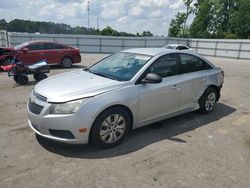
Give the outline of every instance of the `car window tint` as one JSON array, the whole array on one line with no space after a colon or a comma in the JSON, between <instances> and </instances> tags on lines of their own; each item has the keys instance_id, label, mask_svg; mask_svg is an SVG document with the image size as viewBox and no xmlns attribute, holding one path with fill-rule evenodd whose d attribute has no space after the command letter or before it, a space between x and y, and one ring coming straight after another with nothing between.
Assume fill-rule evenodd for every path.
<instances>
[{"instance_id":1,"label":"car window tint","mask_svg":"<svg viewBox=\"0 0 250 188\"><path fill-rule=\"evenodd\" d=\"M180 50L187 50L188 48L184 46L178 46L177 49Z\"/></svg>"},{"instance_id":2,"label":"car window tint","mask_svg":"<svg viewBox=\"0 0 250 188\"><path fill-rule=\"evenodd\" d=\"M149 67L149 71L150 73L154 73L160 75L162 77L167 77L171 76L176 75L176 58L175 54L167 54L169 55L165 55L159 58Z\"/></svg>"},{"instance_id":3,"label":"car window tint","mask_svg":"<svg viewBox=\"0 0 250 188\"><path fill-rule=\"evenodd\" d=\"M36 44L32 44L27 46L28 49L31 50L45 50L45 46L44 43L40 43Z\"/></svg>"},{"instance_id":4,"label":"car window tint","mask_svg":"<svg viewBox=\"0 0 250 188\"><path fill-rule=\"evenodd\" d=\"M63 45L51 43L47 43L46 45L46 49L65 49L65 47Z\"/></svg>"},{"instance_id":5,"label":"car window tint","mask_svg":"<svg viewBox=\"0 0 250 188\"><path fill-rule=\"evenodd\" d=\"M203 70L209 69L211 68L206 62L199 58L191 55L185 54L180 54L181 73L186 73L198 71Z\"/></svg>"}]
</instances>

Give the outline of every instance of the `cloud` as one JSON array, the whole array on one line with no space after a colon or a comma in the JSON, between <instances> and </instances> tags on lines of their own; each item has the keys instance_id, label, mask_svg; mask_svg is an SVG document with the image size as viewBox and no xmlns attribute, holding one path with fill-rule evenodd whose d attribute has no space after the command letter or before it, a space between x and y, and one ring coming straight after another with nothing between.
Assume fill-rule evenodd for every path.
<instances>
[{"instance_id":1,"label":"cloud","mask_svg":"<svg viewBox=\"0 0 250 188\"><path fill-rule=\"evenodd\" d=\"M145 30L149 30L155 34L160 35L167 35L168 26L171 20L178 11L183 11L185 7L182 0L140 0L136 1L130 0L90 0L90 27L96 27L97 16L99 19L100 30L108 25L119 31L123 31L135 33L144 31ZM72 26L87 26L87 4L88 0L19 0L5 1L0 1L0 11L1 17L9 21L15 18L39 21L47 21L70 24Z\"/></svg>"}]
</instances>

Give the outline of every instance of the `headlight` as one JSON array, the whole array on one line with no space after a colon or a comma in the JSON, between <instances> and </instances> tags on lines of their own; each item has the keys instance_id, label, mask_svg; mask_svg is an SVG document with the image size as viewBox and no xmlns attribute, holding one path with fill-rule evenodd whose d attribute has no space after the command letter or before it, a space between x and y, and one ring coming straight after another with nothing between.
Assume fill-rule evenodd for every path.
<instances>
[{"instance_id":1,"label":"headlight","mask_svg":"<svg viewBox=\"0 0 250 188\"><path fill-rule=\"evenodd\" d=\"M50 108L50 114L74 114L78 111L82 104L86 102L89 99L87 98L88 99L83 99L70 102L57 104L52 104Z\"/></svg>"}]
</instances>

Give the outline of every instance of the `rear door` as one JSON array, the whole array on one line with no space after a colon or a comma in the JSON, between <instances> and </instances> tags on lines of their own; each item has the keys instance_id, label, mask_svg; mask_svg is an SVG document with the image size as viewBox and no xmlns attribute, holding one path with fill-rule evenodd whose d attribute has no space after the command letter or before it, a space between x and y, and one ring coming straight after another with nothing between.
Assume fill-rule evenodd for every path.
<instances>
[{"instance_id":1,"label":"rear door","mask_svg":"<svg viewBox=\"0 0 250 188\"><path fill-rule=\"evenodd\" d=\"M139 119L138 123L141 124L163 117L168 114L178 111L180 106L180 89L179 85L180 85L179 75L177 75L177 60L175 54L168 54L159 58L149 67L145 73L145 75L148 73L154 73L160 75L163 79L161 83L147 84L139 84L140 97L139 114Z\"/></svg>"},{"instance_id":2,"label":"rear door","mask_svg":"<svg viewBox=\"0 0 250 188\"><path fill-rule=\"evenodd\" d=\"M66 47L60 44L54 43L46 43L46 52L47 60L49 64L60 64L63 57L65 57L67 55L67 51L68 51Z\"/></svg>"},{"instance_id":3,"label":"rear door","mask_svg":"<svg viewBox=\"0 0 250 188\"><path fill-rule=\"evenodd\" d=\"M206 62L199 58L195 56L189 54L179 53L179 69L180 79L182 80L180 84L181 92L181 110L183 110L189 108L193 108L197 106L197 104L199 93L206 84L207 82L207 77L208 73L211 68Z\"/></svg>"},{"instance_id":4,"label":"rear door","mask_svg":"<svg viewBox=\"0 0 250 188\"><path fill-rule=\"evenodd\" d=\"M46 59L46 53L45 44L43 43L32 43L34 44L29 44L29 45L23 48L23 49L26 48L29 50L27 51L20 51L20 56L19 54L18 60L23 62L25 64L32 64L42 60Z\"/></svg>"}]
</instances>

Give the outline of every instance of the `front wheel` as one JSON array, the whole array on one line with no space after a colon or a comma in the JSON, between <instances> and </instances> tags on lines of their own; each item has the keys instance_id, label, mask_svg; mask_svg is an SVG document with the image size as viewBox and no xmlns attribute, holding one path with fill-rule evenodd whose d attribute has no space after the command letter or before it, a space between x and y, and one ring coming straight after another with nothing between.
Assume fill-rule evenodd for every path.
<instances>
[{"instance_id":1,"label":"front wheel","mask_svg":"<svg viewBox=\"0 0 250 188\"><path fill-rule=\"evenodd\" d=\"M13 60L13 57L7 57L3 62L4 67L5 66L8 65L12 65L11 64Z\"/></svg>"},{"instance_id":2,"label":"front wheel","mask_svg":"<svg viewBox=\"0 0 250 188\"><path fill-rule=\"evenodd\" d=\"M93 125L91 132L91 140L94 145L101 148L108 148L113 147L117 145L122 142L127 134L128 131L130 126L130 117L127 111L121 108L111 108L106 110L99 115L96 119Z\"/></svg>"},{"instance_id":3,"label":"front wheel","mask_svg":"<svg viewBox=\"0 0 250 188\"><path fill-rule=\"evenodd\" d=\"M38 73L33 75L34 79L38 82L42 80L47 78L47 75L43 73Z\"/></svg>"},{"instance_id":4,"label":"front wheel","mask_svg":"<svg viewBox=\"0 0 250 188\"><path fill-rule=\"evenodd\" d=\"M210 87L204 92L204 93L200 99L199 102L200 107L199 112L203 114L208 113L212 111L216 103L218 94L216 90L214 88Z\"/></svg>"}]
</instances>

